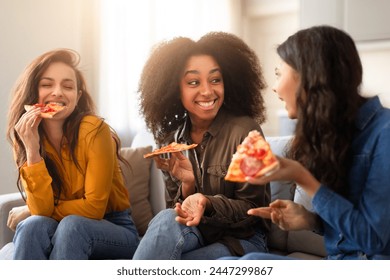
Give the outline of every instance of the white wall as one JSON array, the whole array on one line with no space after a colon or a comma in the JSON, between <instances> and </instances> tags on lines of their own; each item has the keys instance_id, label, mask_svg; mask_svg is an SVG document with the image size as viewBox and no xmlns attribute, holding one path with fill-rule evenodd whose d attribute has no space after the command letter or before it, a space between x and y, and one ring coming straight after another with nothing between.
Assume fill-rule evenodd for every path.
<instances>
[{"instance_id":1,"label":"white wall","mask_svg":"<svg viewBox=\"0 0 390 280\"><path fill-rule=\"evenodd\" d=\"M383 105L390 107L390 85L388 82L390 58L390 18L388 14L390 7L390 1L384 0L300 0L300 27L304 28L320 24L328 24L342 29L349 33L356 42L362 62L364 71L362 90L365 96L379 95Z\"/></svg>"},{"instance_id":2,"label":"white wall","mask_svg":"<svg viewBox=\"0 0 390 280\"><path fill-rule=\"evenodd\" d=\"M269 86L265 97L267 112L267 122L262 126L266 136L281 135L281 124L285 122L286 118L280 118L284 111L284 103L277 99L271 88L275 80L274 70L278 60L275 50L276 45L282 42L290 35L302 28L322 24L328 24L345 30L349 29L356 32L355 28L346 20L347 15L351 16L351 12L362 14L358 15L364 23L368 11L372 11L370 6L371 0L284 0L244 0L244 21L245 29L244 38L257 53L262 64L265 78ZM374 41L362 40L362 34L371 34L369 29L355 35L358 39L357 44L364 70L362 90L365 96L379 95L383 105L390 107L390 85L388 81L390 60L390 40L383 39ZM380 23L386 26L390 27L390 17L386 16ZM375 0L376 5L383 3L386 7L390 4L382 0ZM359 9L350 7L355 3L359 3ZM372 29L376 26L367 25ZM386 32L381 32L382 37ZM370 17L376 17L373 13Z\"/></svg>"},{"instance_id":3,"label":"white wall","mask_svg":"<svg viewBox=\"0 0 390 280\"><path fill-rule=\"evenodd\" d=\"M378 95L383 105L390 108L390 89L389 76L390 72L389 68L390 62L390 42L383 42L381 43L364 43L357 44L363 66L363 85L362 89L365 95L369 96L374 95Z\"/></svg>"},{"instance_id":4,"label":"white wall","mask_svg":"<svg viewBox=\"0 0 390 280\"><path fill-rule=\"evenodd\" d=\"M267 113L267 120L262 126L263 131L266 136L273 136L282 134L280 130L284 130L280 121L280 114L285 115L284 103L280 101L272 90L273 83L275 82L275 68L278 64L279 58L276 52L277 45L284 41L288 36L296 32L299 28L299 0L246 0L244 9L244 23L245 27L244 40L254 49L258 56L263 70L264 77L267 83L268 87L265 92L265 98ZM284 121L290 122L288 118L283 118Z\"/></svg>"},{"instance_id":5,"label":"white wall","mask_svg":"<svg viewBox=\"0 0 390 280\"><path fill-rule=\"evenodd\" d=\"M11 88L26 65L34 58L42 53L55 48L71 48L76 50L81 54L82 66L88 82L96 79L94 73L96 50L96 5L94 0L85 0L81 1L75 0L0 0L0 43L1 47L0 58L0 114L1 118L0 125L0 176L0 194L17 191L16 183L16 169L13 163L11 147L5 138L7 120L6 119L9 104ZM89 82L91 86L95 83ZM93 87L89 88L94 91Z\"/></svg>"}]
</instances>

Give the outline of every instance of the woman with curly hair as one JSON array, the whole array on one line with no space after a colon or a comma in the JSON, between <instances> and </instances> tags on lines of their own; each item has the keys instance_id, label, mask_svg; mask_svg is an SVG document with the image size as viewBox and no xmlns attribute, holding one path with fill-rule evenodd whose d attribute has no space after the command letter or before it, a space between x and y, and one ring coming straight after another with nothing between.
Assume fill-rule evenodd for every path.
<instances>
[{"instance_id":1,"label":"woman with curly hair","mask_svg":"<svg viewBox=\"0 0 390 280\"><path fill-rule=\"evenodd\" d=\"M139 242L137 231L129 212L129 201L118 160L123 160L119 153L120 142L115 132L99 117L95 115L93 102L87 90L85 80L78 67L79 57L76 52L66 49L57 49L43 54L33 60L23 73L15 86L9 112L7 136L13 146L15 161L19 171L18 187L26 201L26 206L11 209L7 226L16 231L14 239L14 259L74 259L131 258ZM39 107L26 111L24 105L38 104L54 104L65 108L51 118L43 118Z\"/></svg>"},{"instance_id":2,"label":"woman with curly hair","mask_svg":"<svg viewBox=\"0 0 390 280\"><path fill-rule=\"evenodd\" d=\"M154 49L143 70L140 82L141 111L159 147L174 142L199 145L194 149L187 151L186 155L180 153L172 153L169 159L155 158L157 165L164 173L167 192L167 209L162 211L153 218L135 254L133 259L214 259L226 255L242 255L249 252L266 251L266 234L270 225L269 221L246 215L250 208L268 205L270 198L269 185L257 186L246 183L232 183L224 180L231 158L237 147L252 129L261 131L260 125L265 119L264 104L262 93L265 85L257 56L241 39L234 35L221 32L207 33L197 41L181 37L160 43Z\"/></svg>"},{"instance_id":3,"label":"woman with curly hair","mask_svg":"<svg viewBox=\"0 0 390 280\"><path fill-rule=\"evenodd\" d=\"M362 82L362 65L355 45L351 37L343 31L327 26L318 26L302 30L291 36L276 49L282 60L281 67L277 72L278 80L274 89L280 98L285 101L289 117L297 119L296 133L289 150L289 159L280 157L281 169L270 176L258 178L248 178L248 182L262 184L275 180L292 180L312 198L313 213L292 201L278 200L272 203L266 208L251 209L248 213L270 219L283 230L314 230L323 235L327 252L327 259L390 259L390 232L387 227L390 222L390 205L388 201L390 194L390 109L382 107L378 97L364 97L360 95L360 86ZM267 259L280 257L257 253L243 257L247 259Z\"/></svg>"}]
</instances>

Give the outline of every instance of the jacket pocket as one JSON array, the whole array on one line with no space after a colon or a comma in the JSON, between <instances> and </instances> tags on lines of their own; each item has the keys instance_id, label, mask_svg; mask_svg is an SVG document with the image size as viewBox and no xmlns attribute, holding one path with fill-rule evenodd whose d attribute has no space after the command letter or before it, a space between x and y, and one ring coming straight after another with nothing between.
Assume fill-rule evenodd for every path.
<instances>
[{"instance_id":1,"label":"jacket pocket","mask_svg":"<svg viewBox=\"0 0 390 280\"><path fill-rule=\"evenodd\" d=\"M210 186L213 191L217 193L221 193L227 195L225 186L227 182L226 182L224 178L227 174L228 166L224 165L215 165L213 166L209 166L207 169L207 174L209 178Z\"/></svg>"}]
</instances>

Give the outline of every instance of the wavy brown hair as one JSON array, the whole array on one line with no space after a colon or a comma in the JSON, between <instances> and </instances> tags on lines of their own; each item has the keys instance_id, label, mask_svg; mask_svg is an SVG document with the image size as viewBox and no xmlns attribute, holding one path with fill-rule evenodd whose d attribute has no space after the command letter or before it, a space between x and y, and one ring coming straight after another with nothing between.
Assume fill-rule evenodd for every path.
<instances>
[{"instance_id":1,"label":"wavy brown hair","mask_svg":"<svg viewBox=\"0 0 390 280\"><path fill-rule=\"evenodd\" d=\"M147 126L159 143L164 142L165 137L174 131L184 122L186 115L185 109L180 99L180 83L186 62L191 56L203 54L212 56L220 66L224 83L224 101L223 106L230 112L236 115L246 115L252 117L261 125L265 120L265 109L262 91L266 87L258 58L254 51L241 39L235 35L223 32L212 32L203 36L197 41L183 37L179 37L161 42L154 47L143 69L139 84L140 102L140 112L144 116Z\"/></svg>"},{"instance_id":2,"label":"wavy brown hair","mask_svg":"<svg viewBox=\"0 0 390 280\"><path fill-rule=\"evenodd\" d=\"M14 87L12 93L12 98L8 114L7 139L12 144L14 153L14 159L19 170L19 174L17 184L19 190L25 199L24 192L20 179L20 169L27 159L26 150L22 142L14 128L20 118L25 113L24 104L37 104L39 95L38 90L39 80L48 67L55 62L60 62L64 63L73 69L75 73L77 82L77 90L80 95L77 105L72 113L66 120L63 126L63 134L70 147L70 156L78 168L80 167L75 155L75 149L78 143L78 137L81 120L88 115L95 115L95 105L87 89L85 79L78 67L80 60L79 54L73 50L67 49L57 49L45 53L37 57L26 67ZM43 144L43 140L45 133L41 124L38 128L40 139L40 152L48 169L49 173L52 178L52 187L57 201L60 197L62 186L62 179L53 161L47 156ZM116 133L112 129L112 135L117 144L117 153L119 160L123 160L119 153L121 143Z\"/></svg>"},{"instance_id":3,"label":"wavy brown hair","mask_svg":"<svg viewBox=\"0 0 390 280\"><path fill-rule=\"evenodd\" d=\"M353 39L345 32L329 26L317 26L296 32L276 49L282 59L299 73L301 80L300 88L297 93L297 104L298 112L295 136L289 154L292 158L300 162L314 174L320 181L339 193L345 195L348 188L347 173L349 169L351 144L355 131L355 120L359 109L365 100L359 93L363 74L361 62Z\"/></svg>"}]
</instances>

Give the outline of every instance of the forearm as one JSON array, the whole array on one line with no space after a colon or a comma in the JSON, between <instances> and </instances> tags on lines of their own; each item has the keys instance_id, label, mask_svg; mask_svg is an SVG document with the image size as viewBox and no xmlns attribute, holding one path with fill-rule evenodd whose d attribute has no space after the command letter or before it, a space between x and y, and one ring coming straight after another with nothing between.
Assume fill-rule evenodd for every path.
<instances>
[{"instance_id":1,"label":"forearm","mask_svg":"<svg viewBox=\"0 0 390 280\"><path fill-rule=\"evenodd\" d=\"M30 151L28 150L26 151L27 155L27 165L30 166L43 160L38 150Z\"/></svg>"},{"instance_id":2,"label":"forearm","mask_svg":"<svg viewBox=\"0 0 390 280\"><path fill-rule=\"evenodd\" d=\"M320 183L307 169L303 167L300 163L296 162L297 166L297 172L295 172L294 180L312 199L314 195L317 192L320 187Z\"/></svg>"},{"instance_id":3,"label":"forearm","mask_svg":"<svg viewBox=\"0 0 390 280\"><path fill-rule=\"evenodd\" d=\"M27 164L21 168L21 178L23 186L24 187L27 199L27 204L30 210L32 215L51 216L53 212L54 208L54 202L52 186L52 179L49 174L46 167L44 161L39 161L39 162L28 167Z\"/></svg>"}]
</instances>

